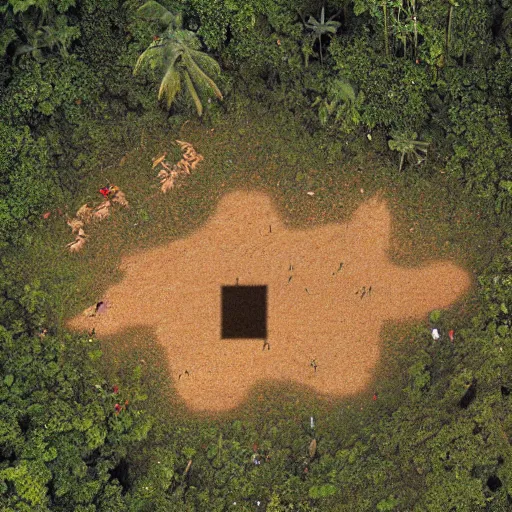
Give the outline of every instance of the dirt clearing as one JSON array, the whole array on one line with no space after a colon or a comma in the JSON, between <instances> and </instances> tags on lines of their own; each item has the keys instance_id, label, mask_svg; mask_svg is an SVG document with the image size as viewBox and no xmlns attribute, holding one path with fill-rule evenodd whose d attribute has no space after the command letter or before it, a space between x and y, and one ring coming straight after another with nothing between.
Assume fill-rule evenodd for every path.
<instances>
[{"instance_id":1,"label":"dirt clearing","mask_svg":"<svg viewBox=\"0 0 512 512\"><path fill-rule=\"evenodd\" d=\"M420 319L433 309L448 307L470 289L470 274L450 261L433 261L414 268L400 267L390 261L391 215L386 202L376 197L362 204L348 223L332 223L308 229L289 229L284 223L270 197L264 193L238 190L222 196L215 212L203 226L191 235L155 249L137 252L123 259L121 269L125 275L121 282L113 286L99 300L109 305L106 313L93 317L77 316L68 325L75 329L95 329L98 336L104 339L137 326L150 327L167 352L169 368L178 392L192 411L217 411L235 408L244 400L253 385L261 381L293 381L307 386L319 394L340 397L363 391L370 382L381 352L380 333L383 322ZM267 286L267 339L221 339L221 291L223 286L232 286Z\"/></svg>"}]
</instances>

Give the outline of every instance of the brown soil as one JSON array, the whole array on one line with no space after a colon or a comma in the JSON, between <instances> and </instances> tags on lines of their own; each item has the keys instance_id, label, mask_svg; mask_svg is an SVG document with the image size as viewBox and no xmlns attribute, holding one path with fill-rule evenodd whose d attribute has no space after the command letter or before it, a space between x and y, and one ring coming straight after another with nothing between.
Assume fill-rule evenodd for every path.
<instances>
[{"instance_id":1,"label":"brown soil","mask_svg":"<svg viewBox=\"0 0 512 512\"><path fill-rule=\"evenodd\" d=\"M348 224L333 223L310 229L288 229L266 193L237 190L222 196L216 211L206 224L189 236L151 250L141 251L124 258L120 268L126 274L121 282L111 287L101 299L109 305L107 313L90 318L82 315L70 320L70 327L81 330L95 328L98 336L104 338L134 327L149 326L167 352L169 368L179 394L193 411L221 411L234 408L244 400L253 385L261 381L290 381L305 385L320 394L341 397L362 391L370 382L381 352L380 331L384 321L420 319L433 309L448 307L468 291L471 281L468 273L449 261L437 261L414 268L399 267L389 260L391 217L386 202L376 197L360 206ZM221 339L221 286L235 284L238 277L240 285L266 285L268 292L268 339L270 350L263 350L263 339ZM371 286L371 294L362 295L361 290ZM314 358L318 365L316 372L310 364Z\"/></svg>"}]
</instances>

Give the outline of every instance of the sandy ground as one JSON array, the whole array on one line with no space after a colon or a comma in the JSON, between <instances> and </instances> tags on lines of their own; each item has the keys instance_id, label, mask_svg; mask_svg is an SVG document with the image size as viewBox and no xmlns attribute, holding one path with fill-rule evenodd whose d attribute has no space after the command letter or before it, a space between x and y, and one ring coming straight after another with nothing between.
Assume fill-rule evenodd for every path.
<instances>
[{"instance_id":1,"label":"sandy ground","mask_svg":"<svg viewBox=\"0 0 512 512\"><path fill-rule=\"evenodd\" d=\"M121 262L124 280L110 288L99 300L108 301L108 313L90 318L79 316L70 321L69 327L79 330L95 328L98 336L105 339L126 329L141 326L152 328L168 355L168 364L179 394L192 411L222 411L234 408L244 400L252 386L259 381L292 381L308 386L319 394L341 397L362 391L370 382L381 352L380 331L384 322L424 318L432 309L447 307L468 291L471 281L467 272L448 261L437 261L414 268L399 267L390 261L388 253L391 230L391 215L386 203L376 197L362 204L347 224L336 223L300 230L286 228L270 197L264 193L237 190L223 195L215 212L207 222L190 236L153 249L132 254ZM263 350L263 339L221 339L221 286L236 285L237 277L240 285L266 285L268 296L267 340L271 349ZM313 358L318 364L316 372L310 363Z\"/></svg>"}]
</instances>

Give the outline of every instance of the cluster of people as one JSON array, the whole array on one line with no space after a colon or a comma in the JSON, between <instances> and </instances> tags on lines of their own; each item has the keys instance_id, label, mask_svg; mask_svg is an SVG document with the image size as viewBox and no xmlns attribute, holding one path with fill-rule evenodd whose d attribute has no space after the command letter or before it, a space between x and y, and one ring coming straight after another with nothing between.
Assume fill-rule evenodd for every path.
<instances>
[{"instance_id":1,"label":"cluster of people","mask_svg":"<svg viewBox=\"0 0 512 512\"><path fill-rule=\"evenodd\" d=\"M183 157L178 163L171 166L165 159L167 155L167 152L161 156L153 160L153 169L158 166L162 166L158 174L158 178L160 179L161 191L165 193L174 187L174 182L178 175L183 174L189 175L191 170L194 170L198 163L204 159L203 155L198 154L190 143L184 141L176 140L178 144L183 152Z\"/></svg>"},{"instance_id":2,"label":"cluster of people","mask_svg":"<svg viewBox=\"0 0 512 512\"><path fill-rule=\"evenodd\" d=\"M66 246L70 252L79 252L85 245L87 236L83 228L85 225L93 220L102 220L106 218L110 215L110 211L112 204L117 203L124 207L129 207L129 203L126 199L125 194L116 186L110 184L106 187L102 187L99 191L105 199L104 201L94 208L89 206L88 204L84 204L76 213L76 217L72 219L68 219L67 224L72 228L72 233L76 235L75 240Z\"/></svg>"}]
</instances>

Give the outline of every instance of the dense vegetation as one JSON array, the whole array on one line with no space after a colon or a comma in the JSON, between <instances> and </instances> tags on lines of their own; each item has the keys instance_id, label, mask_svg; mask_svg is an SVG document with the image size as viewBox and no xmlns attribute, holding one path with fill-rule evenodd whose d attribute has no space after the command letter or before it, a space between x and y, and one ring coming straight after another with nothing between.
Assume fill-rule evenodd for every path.
<instances>
[{"instance_id":1,"label":"dense vegetation","mask_svg":"<svg viewBox=\"0 0 512 512\"><path fill-rule=\"evenodd\" d=\"M0 381L0 509L8 511L178 511L251 510L284 511L504 511L512 509L512 238L508 227L512 219L512 3L508 0L331 0L162 0L161 5L135 0L4 0L0 6ZM198 130L249 119L263 116L262 109L283 125L283 137L297 136L309 158L322 158L307 144L316 144L327 166L343 160L345 177L352 179L371 160L375 173L367 181L405 189L404 196L427 190L435 199L424 199L425 210L434 211L437 193L445 210L459 202L469 216L465 246L476 276L476 288L467 309L442 313L435 323L443 333L454 328L457 340L433 343L425 325L406 326L386 333L388 378L380 381L377 401L361 397L331 405L293 390L264 389L264 402L256 400L231 418L191 418L166 395L165 385L139 364L110 365L118 358L92 336L69 334L62 321L95 296L76 297L93 279L78 273L67 255L60 264L52 237L62 237L65 230L49 230L43 212L71 211L87 199L91 180L126 179L116 164L124 154L177 131L184 121L203 115ZM229 160L223 180L247 158L237 160L225 144L218 168ZM96 277L112 267L83 259L78 263ZM152 213L140 202L130 213L149 227ZM158 53L141 72L133 73L139 57L154 48ZM249 134L239 127L237 149L251 153ZM451 224L444 210L432 217ZM413 341L405 351L398 337ZM315 437L317 449L307 450ZM288 163L298 165L296 153Z\"/></svg>"}]
</instances>

